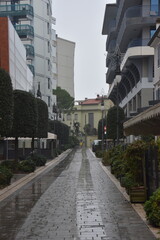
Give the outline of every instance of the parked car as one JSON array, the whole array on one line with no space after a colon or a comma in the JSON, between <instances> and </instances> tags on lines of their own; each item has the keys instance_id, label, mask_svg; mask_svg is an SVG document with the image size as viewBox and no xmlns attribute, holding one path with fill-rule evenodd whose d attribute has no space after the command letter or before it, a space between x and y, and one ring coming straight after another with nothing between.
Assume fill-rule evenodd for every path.
<instances>
[{"instance_id":1,"label":"parked car","mask_svg":"<svg viewBox=\"0 0 160 240\"><path fill-rule=\"evenodd\" d=\"M98 150L101 150L102 146L102 140L97 140L99 139L95 140L92 142L92 151L95 152Z\"/></svg>"}]
</instances>

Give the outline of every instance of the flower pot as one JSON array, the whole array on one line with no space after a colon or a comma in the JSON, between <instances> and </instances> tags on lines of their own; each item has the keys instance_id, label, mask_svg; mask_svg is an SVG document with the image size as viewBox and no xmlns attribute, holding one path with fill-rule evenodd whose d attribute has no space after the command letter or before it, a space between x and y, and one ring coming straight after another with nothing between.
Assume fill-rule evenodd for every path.
<instances>
[{"instance_id":1,"label":"flower pot","mask_svg":"<svg viewBox=\"0 0 160 240\"><path fill-rule=\"evenodd\" d=\"M133 203L143 203L147 200L147 196L146 189L144 186L140 186L138 187L132 187L129 192L130 198L130 202Z\"/></svg>"}]
</instances>

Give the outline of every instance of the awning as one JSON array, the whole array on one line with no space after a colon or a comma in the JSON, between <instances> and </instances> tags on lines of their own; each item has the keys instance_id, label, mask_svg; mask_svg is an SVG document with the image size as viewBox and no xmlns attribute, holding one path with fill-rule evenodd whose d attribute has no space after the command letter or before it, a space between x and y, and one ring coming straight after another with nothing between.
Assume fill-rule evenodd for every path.
<instances>
[{"instance_id":1,"label":"awning","mask_svg":"<svg viewBox=\"0 0 160 240\"><path fill-rule=\"evenodd\" d=\"M48 137L46 138L51 140L52 139L57 139L57 135L52 133L48 132Z\"/></svg>"},{"instance_id":2,"label":"awning","mask_svg":"<svg viewBox=\"0 0 160 240\"><path fill-rule=\"evenodd\" d=\"M157 136L160 135L160 103L157 104L149 108L143 112L130 119L124 123L124 133L126 136L131 135L136 135L134 136L143 135L153 135Z\"/></svg>"}]
</instances>

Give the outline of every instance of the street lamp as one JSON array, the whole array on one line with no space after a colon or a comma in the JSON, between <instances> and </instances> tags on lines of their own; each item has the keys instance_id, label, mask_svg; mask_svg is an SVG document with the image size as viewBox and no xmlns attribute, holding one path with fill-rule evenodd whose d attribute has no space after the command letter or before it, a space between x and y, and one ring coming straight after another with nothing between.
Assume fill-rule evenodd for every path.
<instances>
[{"instance_id":1,"label":"street lamp","mask_svg":"<svg viewBox=\"0 0 160 240\"><path fill-rule=\"evenodd\" d=\"M119 101L118 97L119 93L119 84L121 80L121 76L119 71L119 75L116 75L115 81L116 91L116 105L117 109L116 116L116 131L117 145L119 144Z\"/></svg>"},{"instance_id":2,"label":"street lamp","mask_svg":"<svg viewBox=\"0 0 160 240\"><path fill-rule=\"evenodd\" d=\"M104 149L104 123L103 119L104 107L104 98L102 94L101 103L102 117L102 152Z\"/></svg>"}]
</instances>

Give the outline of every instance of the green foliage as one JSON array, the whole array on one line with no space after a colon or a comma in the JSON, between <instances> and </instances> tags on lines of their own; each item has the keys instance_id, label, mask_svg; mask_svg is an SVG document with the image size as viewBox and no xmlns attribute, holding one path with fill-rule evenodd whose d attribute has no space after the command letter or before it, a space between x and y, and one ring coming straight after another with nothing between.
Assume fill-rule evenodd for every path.
<instances>
[{"instance_id":1,"label":"green foliage","mask_svg":"<svg viewBox=\"0 0 160 240\"><path fill-rule=\"evenodd\" d=\"M104 154L104 151L101 150L97 150L95 153L96 157L98 158L102 158Z\"/></svg>"},{"instance_id":2,"label":"green foliage","mask_svg":"<svg viewBox=\"0 0 160 240\"><path fill-rule=\"evenodd\" d=\"M79 141L77 137L75 136L69 136L69 148L73 148L78 145L79 145Z\"/></svg>"},{"instance_id":3,"label":"green foliage","mask_svg":"<svg viewBox=\"0 0 160 240\"><path fill-rule=\"evenodd\" d=\"M104 151L104 153L102 157L102 161L103 165L108 166L111 164L111 150L106 150L108 151Z\"/></svg>"},{"instance_id":4,"label":"green foliage","mask_svg":"<svg viewBox=\"0 0 160 240\"><path fill-rule=\"evenodd\" d=\"M111 139L116 140L117 136L117 106L115 106L113 107L108 110L107 119L107 139ZM119 128L118 126L119 132L119 138L123 138L124 137L123 132L123 122L125 118L124 111L122 108L118 107L118 124Z\"/></svg>"},{"instance_id":5,"label":"green foliage","mask_svg":"<svg viewBox=\"0 0 160 240\"><path fill-rule=\"evenodd\" d=\"M57 138L60 142L60 146L61 144L64 145L69 143L69 127L65 124L57 120L49 120L49 132L55 133L57 136Z\"/></svg>"},{"instance_id":6,"label":"green foliage","mask_svg":"<svg viewBox=\"0 0 160 240\"><path fill-rule=\"evenodd\" d=\"M153 194L149 199L149 200L145 202L144 209L146 213L147 217L147 218L150 222L152 224L157 227L160 227L160 188L158 189L157 190L157 191L153 193Z\"/></svg>"},{"instance_id":7,"label":"green foliage","mask_svg":"<svg viewBox=\"0 0 160 240\"><path fill-rule=\"evenodd\" d=\"M18 90L14 90L14 111L13 126L11 136L14 137L32 137L36 136L37 130L37 115L38 117L37 110L37 102L33 95L30 93L24 91Z\"/></svg>"},{"instance_id":8,"label":"green foliage","mask_svg":"<svg viewBox=\"0 0 160 240\"><path fill-rule=\"evenodd\" d=\"M133 179L137 184L138 185L142 185L144 184L143 179L143 164L145 152L146 148L147 150L147 145L144 141L138 140L129 145L128 146L125 152L124 157L126 161L128 169L128 172L132 175Z\"/></svg>"},{"instance_id":9,"label":"green foliage","mask_svg":"<svg viewBox=\"0 0 160 240\"><path fill-rule=\"evenodd\" d=\"M38 124L37 137L40 138L47 138L48 130L48 108L46 103L42 100L37 98L37 102L38 114Z\"/></svg>"},{"instance_id":10,"label":"green foliage","mask_svg":"<svg viewBox=\"0 0 160 240\"><path fill-rule=\"evenodd\" d=\"M9 169L5 166L0 165L0 186L5 186L10 184L11 179L13 175L10 169Z\"/></svg>"},{"instance_id":11,"label":"green foliage","mask_svg":"<svg viewBox=\"0 0 160 240\"><path fill-rule=\"evenodd\" d=\"M53 94L57 96L57 105L58 109L62 109L62 110L66 109L70 109L73 108L74 104L74 98L70 96L70 95L66 90L62 89L60 88L62 87L57 87L57 89L55 90L53 90Z\"/></svg>"},{"instance_id":12,"label":"green foliage","mask_svg":"<svg viewBox=\"0 0 160 240\"><path fill-rule=\"evenodd\" d=\"M26 173L34 172L36 167L34 162L30 159L26 159L28 160L24 160L19 163L19 170Z\"/></svg>"},{"instance_id":13,"label":"green foliage","mask_svg":"<svg viewBox=\"0 0 160 240\"><path fill-rule=\"evenodd\" d=\"M12 126L13 116L13 93L11 79L8 73L4 70L0 68L0 136L8 136Z\"/></svg>"},{"instance_id":14,"label":"green foliage","mask_svg":"<svg viewBox=\"0 0 160 240\"><path fill-rule=\"evenodd\" d=\"M2 162L0 166L3 166L7 168L12 172L17 172L19 164L18 162L11 160L6 160Z\"/></svg>"},{"instance_id":15,"label":"green foliage","mask_svg":"<svg viewBox=\"0 0 160 240\"><path fill-rule=\"evenodd\" d=\"M26 159L32 161L33 161L36 166L44 166L46 164L47 160L45 156L38 154L34 154L30 156Z\"/></svg>"}]
</instances>

